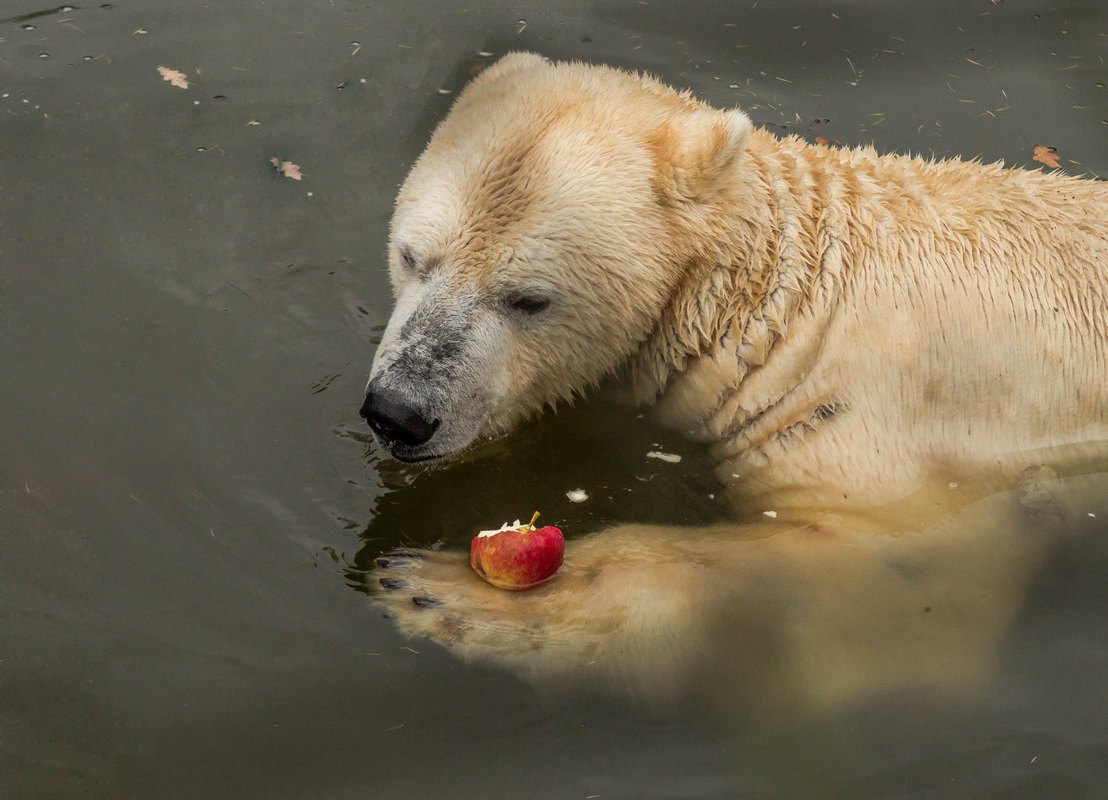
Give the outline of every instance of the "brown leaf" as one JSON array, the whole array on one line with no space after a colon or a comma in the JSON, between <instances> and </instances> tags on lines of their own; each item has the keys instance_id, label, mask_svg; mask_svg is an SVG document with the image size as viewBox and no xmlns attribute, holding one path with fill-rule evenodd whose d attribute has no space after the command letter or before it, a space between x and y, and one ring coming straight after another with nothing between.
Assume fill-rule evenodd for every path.
<instances>
[{"instance_id":1,"label":"brown leaf","mask_svg":"<svg viewBox=\"0 0 1108 800\"><path fill-rule=\"evenodd\" d=\"M1033 160L1043 164L1052 169L1061 169L1061 165L1057 153L1056 148L1039 145L1035 145L1034 148Z\"/></svg>"},{"instance_id":2,"label":"brown leaf","mask_svg":"<svg viewBox=\"0 0 1108 800\"><path fill-rule=\"evenodd\" d=\"M274 156L270 161L278 172L286 177L298 181L302 179L302 175L300 166L290 161L283 161Z\"/></svg>"},{"instance_id":3,"label":"brown leaf","mask_svg":"<svg viewBox=\"0 0 1108 800\"><path fill-rule=\"evenodd\" d=\"M189 87L186 74L180 71L161 66L157 66L157 70L164 80L168 81L173 86L182 89L188 89Z\"/></svg>"}]
</instances>

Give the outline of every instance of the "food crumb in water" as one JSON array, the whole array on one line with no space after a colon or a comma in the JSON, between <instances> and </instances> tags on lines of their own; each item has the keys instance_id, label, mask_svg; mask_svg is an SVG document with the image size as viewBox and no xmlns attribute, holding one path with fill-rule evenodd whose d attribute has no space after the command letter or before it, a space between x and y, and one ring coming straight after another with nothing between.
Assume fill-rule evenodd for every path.
<instances>
[{"instance_id":1,"label":"food crumb in water","mask_svg":"<svg viewBox=\"0 0 1108 800\"><path fill-rule=\"evenodd\" d=\"M589 499L588 493L581 489L575 489L567 492L566 495L567 499L575 503L582 503Z\"/></svg>"},{"instance_id":2,"label":"food crumb in water","mask_svg":"<svg viewBox=\"0 0 1108 800\"><path fill-rule=\"evenodd\" d=\"M651 451L646 454L648 458L653 458L670 463L679 463L683 458L679 455L666 453L659 451Z\"/></svg>"},{"instance_id":3,"label":"food crumb in water","mask_svg":"<svg viewBox=\"0 0 1108 800\"><path fill-rule=\"evenodd\" d=\"M764 515L771 518L776 518L777 516L777 512L772 510L768 510L763 512Z\"/></svg>"}]
</instances>

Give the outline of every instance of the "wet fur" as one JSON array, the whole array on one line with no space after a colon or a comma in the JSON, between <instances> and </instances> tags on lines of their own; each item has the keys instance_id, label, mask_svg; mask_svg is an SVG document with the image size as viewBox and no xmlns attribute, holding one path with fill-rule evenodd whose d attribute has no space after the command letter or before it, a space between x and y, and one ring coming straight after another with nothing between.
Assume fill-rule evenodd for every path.
<instances>
[{"instance_id":1,"label":"wet fur","mask_svg":"<svg viewBox=\"0 0 1108 800\"><path fill-rule=\"evenodd\" d=\"M460 98L408 178L398 200L390 259L398 303L373 371L432 404L443 420L442 457L509 430L531 415L612 375L622 376L633 400L653 404L660 419L712 447L719 478L759 504L736 506L736 525L703 530L624 526L570 541L564 574L535 592L505 594L480 582L457 553L409 553L384 559L372 581L388 582L380 597L403 629L532 676L598 679L657 698L685 693L707 664L725 664L736 681L770 663L799 691L831 701L902 683L963 684L988 672L989 654L1017 610L1021 589L1048 543L1028 532L1025 498L1041 490L1040 464L1051 463L1063 474L1102 474L1108 439L1108 191L1098 182L988 165L823 148L753 130L742 112L715 110L648 77L582 64L555 64L517 53L486 70ZM522 319L505 312L504 294L531 285L555 298L546 318ZM399 245L420 247L421 265L414 275L399 256ZM754 658L744 646L773 641L772 652ZM1066 485L1050 472L1050 497Z\"/></svg>"}]
</instances>

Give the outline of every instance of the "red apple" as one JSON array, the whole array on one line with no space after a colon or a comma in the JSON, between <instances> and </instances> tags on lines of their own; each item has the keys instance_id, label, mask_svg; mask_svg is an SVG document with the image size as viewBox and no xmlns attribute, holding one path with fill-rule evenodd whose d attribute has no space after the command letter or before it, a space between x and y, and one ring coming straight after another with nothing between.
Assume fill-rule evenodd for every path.
<instances>
[{"instance_id":1,"label":"red apple","mask_svg":"<svg viewBox=\"0 0 1108 800\"><path fill-rule=\"evenodd\" d=\"M534 523L538 516L537 511L530 523L521 526L518 521L512 526L506 524L498 530L482 531L471 540L470 565L486 581L499 589L520 590L535 587L551 579L564 561L564 536L557 527L551 526L535 529Z\"/></svg>"}]
</instances>

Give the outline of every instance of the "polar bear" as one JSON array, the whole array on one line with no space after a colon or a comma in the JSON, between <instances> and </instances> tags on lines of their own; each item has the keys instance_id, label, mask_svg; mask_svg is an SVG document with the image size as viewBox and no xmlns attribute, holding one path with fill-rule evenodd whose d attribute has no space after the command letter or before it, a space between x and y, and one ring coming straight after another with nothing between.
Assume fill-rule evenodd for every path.
<instances>
[{"instance_id":1,"label":"polar bear","mask_svg":"<svg viewBox=\"0 0 1108 800\"><path fill-rule=\"evenodd\" d=\"M735 502L734 523L700 530L627 525L571 539L559 577L534 591L511 594L481 583L461 553L402 550L382 555L371 581L399 626L472 658L499 663L536 678L599 679L655 698L680 695L707 664L753 686L768 669L809 696L834 701L905 682L959 685L980 677L1046 544L1028 522L1027 497L1042 499L1067 480L1102 491L1108 441L1108 190L1099 182L955 160L938 162L859 149L832 149L755 130L742 110L717 110L646 75L518 53L503 57L467 86L411 171L398 196L387 255L397 303L374 359L362 412L384 448L403 462L450 458L609 378L664 422L710 447ZM1066 514L1065 496L1047 502Z\"/></svg>"}]
</instances>

